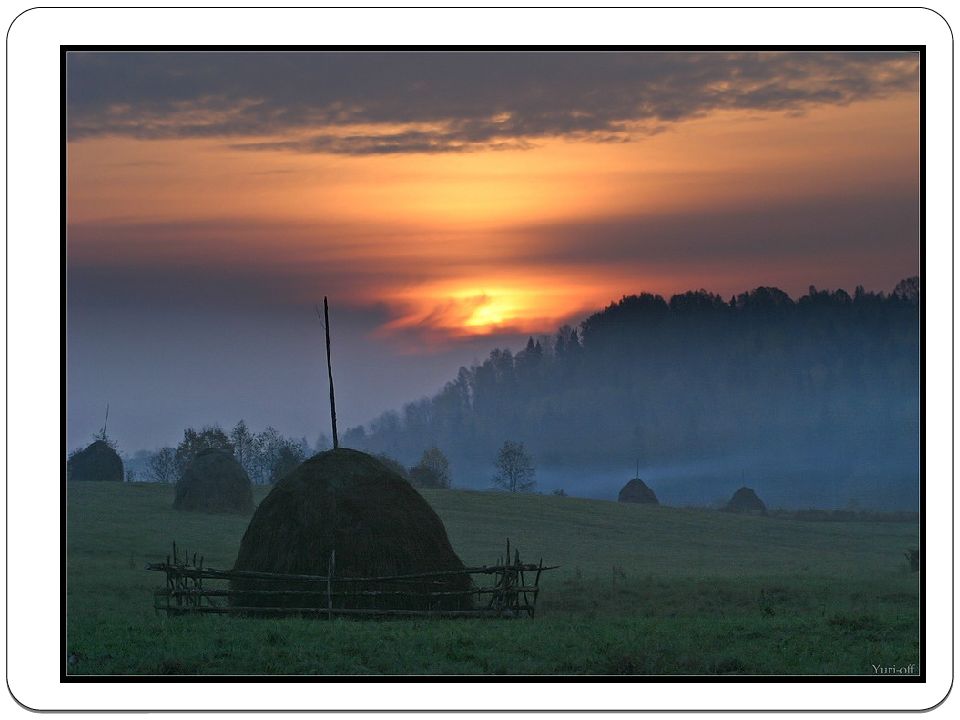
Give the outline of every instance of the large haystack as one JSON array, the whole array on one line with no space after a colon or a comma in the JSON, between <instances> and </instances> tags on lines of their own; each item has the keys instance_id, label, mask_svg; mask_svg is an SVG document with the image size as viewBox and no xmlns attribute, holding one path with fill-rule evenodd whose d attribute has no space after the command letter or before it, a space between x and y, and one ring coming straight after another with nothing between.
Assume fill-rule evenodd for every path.
<instances>
[{"instance_id":1,"label":"large haystack","mask_svg":"<svg viewBox=\"0 0 960 720\"><path fill-rule=\"evenodd\" d=\"M377 577L464 569L451 546L441 519L411 485L377 459L365 453L342 448L316 454L280 480L260 504L241 541L235 569L294 574L327 575L331 550L335 550L334 577ZM384 609L458 609L470 607L470 595L448 595L439 600L415 597L385 595L333 599L334 607ZM434 580L365 584L362 589L401 590L420 592L469 590L472 580L465 574ZM243 606L327 607L325 594L296 596L237 596L233 603ZM233 581L233 589L268 588L253 581ZM311 585L291 585L286 589L325 590ZM344 584L335 583L334 590L349 590Z\"/></svg>"},{"instance_id":2,"label":"large haystack","mask_svg":"<svg viewBox=\"0 0 960 720\"><path fill-rule=\"evenodd\" d=\"M231 453L220 449L209 448L200 451L186 467L182 476L177 482L174 508L180 510L199 511L211 513L250 513L253 509L252 488L250 478Z\"/></svg>"},{"instance_id":3,"label":"large haystack","mask_svg":"<svg viewBox=\"0 0 960 720\"><path fill-rule=\"evenodd\" d=\"M99 481L122 482L124 478L124 472L122 460L116 451L104 440L97 440L84 449L75 453L68 459L67 472L68 479L72 481Z\"/></svg>"},{"instance_id":4,"label":"large haystack","mask_svg":"<svg viewBox=\"0 0 960 720\"><path fill-rule=\"evenodd\" d=\"M734 494L723 509L728 512L751 514L766 514L766 507L752 488L740 487Z\"/></svg>"},{"instance_id":5,"label":"large haystack","mask_svg":"<svg viewBox=\"0 0 960 720\"><path fill-rule=\"evenodd\" d=\"M658 505L659 503L654 491L645 484L643 480L638 477L629 480L619 493L618 498L618 502L625 503L634 503Z\"/></svg>"}]
</instances>

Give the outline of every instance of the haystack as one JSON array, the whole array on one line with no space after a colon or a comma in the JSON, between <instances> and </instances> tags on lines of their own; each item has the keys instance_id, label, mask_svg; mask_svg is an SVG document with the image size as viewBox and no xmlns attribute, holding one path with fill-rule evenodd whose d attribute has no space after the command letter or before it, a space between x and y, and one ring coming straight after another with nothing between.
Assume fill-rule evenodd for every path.
<instances>
[{"instance_id":1,"label":"haystack","mask_svg":"<svg viewBox=\"0 0 960 720\"><path fill-rule=\"evenodd\" d=\"M124 472L122 460L116 451L105 440L96 440L86 448L73 454L68 460L67 471L68 479L72 481L99 481L122 482L124 478Z\"/></svg>"},{"instance_id":2,"label":"haystack","mask_svg":"<svg viewBox=\"0 0 960 720\"><path fill-rule=\"evenodd\" d=\"M219 449L208 448L200 451L187 466L177 483L174 504L174 509L215 513L247 513L253 510L252 488L250 479L242 467L229 452Z\"/></svg>"},{"instance_id":3,"label":"haystack","mask_svg":"<svg viewBox=\"0 0 960 720\"><path fill-rule=\"evenodd\" d=\"M327 575L331 552L335 550L334 577L363 578L461 570L465 567L450 545L443 523L423 497L411 485L377 459L363 452L342 448L316 454L279 481L259 505L242 539L234 569L293 574ZM439 600L424 597L382 596L334 597L334 608L409 609L464 609L471 606L470 595L448 595ZM362 589L401 590L417 592L470 590L470 576L457 574L440 579L401 582L365 583ZM294 596L236 596L232 602L241 606L327 607L327 597L323 593ZM249 580L232 582L232 589L277 588ZM310 584L290 584L284 589L305 590L326 590ZM335 591L349 590L345 583L334 583Z\"/></svg>"},{"instance_id":4,"label":"haystack","mask_svg":"<svg viewBox=\"0 0 960 720\"><path fill-rule=\"evenodd\" d=\"M659 503L654 491L645 484L643 480L638 477L630 480L627 483L621 490L618 496L618 502L625 503L634 503L658 505Z\"/></svg>"},{"instance_id":5,"label":"haystack","mask_svg":"<svg viewBox=\"0 0 960 720\"><path fill-rule=\"evenodd\" d=\"M766 507L752 488L740 487L734 494L723 509L728 512L752 514L766 514Z\"/></svg>"}]
</instances>

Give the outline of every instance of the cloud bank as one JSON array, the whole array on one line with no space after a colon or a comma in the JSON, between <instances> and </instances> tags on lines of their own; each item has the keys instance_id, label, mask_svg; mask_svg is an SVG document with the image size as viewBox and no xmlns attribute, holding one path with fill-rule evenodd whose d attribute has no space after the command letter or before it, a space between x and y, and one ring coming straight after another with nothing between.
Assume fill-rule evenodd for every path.
<instances>
[{"instance_id":1,"label":"cloud bank","mask_svg":"<svg viewBox=\"0 0 960 720\"><path fill-rule=\"evenodd\" d=\"M452 153L535 147L537 139L551 137L600 142L626 142L668 129L671 124L719 111L798 112L821 105L840 105L918 89L918 56L901 52L486 52L397 52L72 52L67 61L68 136L71 142L99 136L123 136L144 139L197 138L222 139L235 149L352 155L383 155L403 153Z\"/></svg>"}]
</instances>

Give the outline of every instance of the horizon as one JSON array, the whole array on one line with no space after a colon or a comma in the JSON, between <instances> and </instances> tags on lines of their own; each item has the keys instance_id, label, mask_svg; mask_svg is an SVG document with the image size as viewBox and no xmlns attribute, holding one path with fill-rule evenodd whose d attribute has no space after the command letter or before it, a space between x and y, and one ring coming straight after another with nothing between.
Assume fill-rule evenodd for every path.
<instances>
[{"instance_id":1,"label":"horizon","mask_svg":"<svg viewBox=\"0 0 960 720\"><path fill-rule=\"evenodd\" d=\"M505 349L514 352L521 350L530 339L537 341L554 340L561 325L550 330L509 335L482 336L492 340L498 338L501 342L489 346L485 353L478 354L468 363L462 363L453 369L432 389L416 397L411 397L401 401L393 407L384 407L361 422L340 425L340 435L356 427L368 427L370 423L386 412L400 410L405 404L433 395L455 376L460 367L475 367L483 362L494 349ZM121 456L132 457L136 452L155 451L166 446L174 446L182 437L183 430L189 427L199 430L203 427L218 427L228 432L237 422L244 421L255 432L270 427L278 428L268 422L260 427L247 421L246 416L232 419L220 419L199 423L188 423L176 431L171 442L152 447L148 446L126 448L117 443ZM782 290L795 304L813 288L820 292L846 292L852 299L855 288L825 288L810 284L804 292L795 294L771 285L757 285L732 294L729 300L719 293L715 293L706 288L691 288L666 295L651 293L669 303L673 297L689 292L705 292L719 297L727 304L731 304L737 295L763 288ZM295 430L283 434L293 439L305 438L313 449L321 439L330 440L328 409L323 403L329 388L325 374L322 370L323 357L319 357L320 364L318 385L322 397L318 412L321 418L321 425L326 422L328 426L313 435ZM624 299L646 294L645 289L635 292L625 293L603 305L589 311L583 317L571 319L567 325L578 330L587 317L600 312ZM894 288L863 288L865 292L889 297ZM93 438L103 425L94 423L96 427L89 437ZM544 344L544 351L552 352L552 346ZM67 452L77 449L68 443ZM905 276L900 280L906 280L917 276ZM110 441L116 442L111 434ZM333 381L337 385L337 376Z\"/></svg>"},{"instance_id":2,"label":"horizon","mask_svg":"<svg viewBox=\"0 0 960 720\"><path fill-rule=\"evenodd\" d=\"M493 347L519 348L529 336L550 335L625 296L646 291L665 296L703 288L724 298L762 286L778 287L797 299L809 287L890 292L899 280L920 274L918 57L904 52L580 52L482 53L268 52L72 52L67 55L68 449L74 449L101 427L104 404L111 404L111 435L126 453L176 444L185 427L238 422L310 440L329 433L322 334L312 306L329 295L340 427L363 426L379 414L435 392L463 366L483 361Z\"/></svg>"}]
</instances>

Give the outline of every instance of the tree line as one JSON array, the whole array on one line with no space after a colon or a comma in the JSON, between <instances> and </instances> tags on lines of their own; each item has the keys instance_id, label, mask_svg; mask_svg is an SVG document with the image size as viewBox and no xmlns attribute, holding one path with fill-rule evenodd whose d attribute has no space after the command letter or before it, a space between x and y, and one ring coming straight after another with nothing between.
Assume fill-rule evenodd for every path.
<instances>
[{"instance_id":1,"label":"tree line","mask_svg":"<svg viewBox=\"0 0 960 720\"><path fill-rule=\"evenodd\" d=\"M199 451L210 448L222 450L232 454L256 485L273 483L298 465L309 455L329 448L330 444L325 435L321 435L315 446L311 447L306 438L297 439L284 436L271 426L258 433L250 430L242 418L231 430L225 431L218 425L203 426L199 429L189 427L184 430L183 439L174 447L163 447L154 452L141 451L125 461L129 473L134 473L131 479L174 484L181 476L187 465Z\"/></svg>"},{"instance_id":2,"label":"tree line","mask_svg":"<svg viewBox=\"0 0 960 720\"><path fill-rule=\"evenodd\" d=\"M563 326L552 336L530 337L523 350L494 349L484 362L464 368L435 395L415 401L344 433L344 445L386 454L409 463L421 447L442 447L454 462L487 466L505 440L523 441L539 462L552 465L585 464L615 458L626 463L640 457L645 464L739 452L782 458L805 456L841 474L854 472L858 463L882 463L908 469L916 457L919 427L919 278L903 279L890 293L815 289L796 300L776 287L760 287L726 299L702 289L665 297L649 293L626 296L586 318L578 327Z\"/></svg>"},{"instance_id":3,"label":"tree line","mask_svg":"<svg viewBox=\"0 0 960 720\"><path fill-rule=\"evenodd\" d=\"M184 430L183 438L176 447L163 447L153 452L141 451L126 460L126 482L149 481L163 483L177 483L190 461L204 449L216 449L231 453L255 484L273 484L315 452L329 450L331 445L326 435L320 435L315 447L311 447L305 438L297 439L283 436L271 426L259 433L251 432L243 419L229 431L224 431L218 424L197 428L189 427ZM451 466L445 454L435 446L425 450L416 464L408 467L383 452L377 455L379 460L415 487L429 489L449 489L452 484ZM532 465L528 457L524 456L522 445L506 443L501 455L510 458L504 477L511 478L502 482L496 478L493 483L512 491L525 491L531 487ZM116 445L101 432L94 437L107 443L116 450Z\"/></svg>"}]
</instances>

